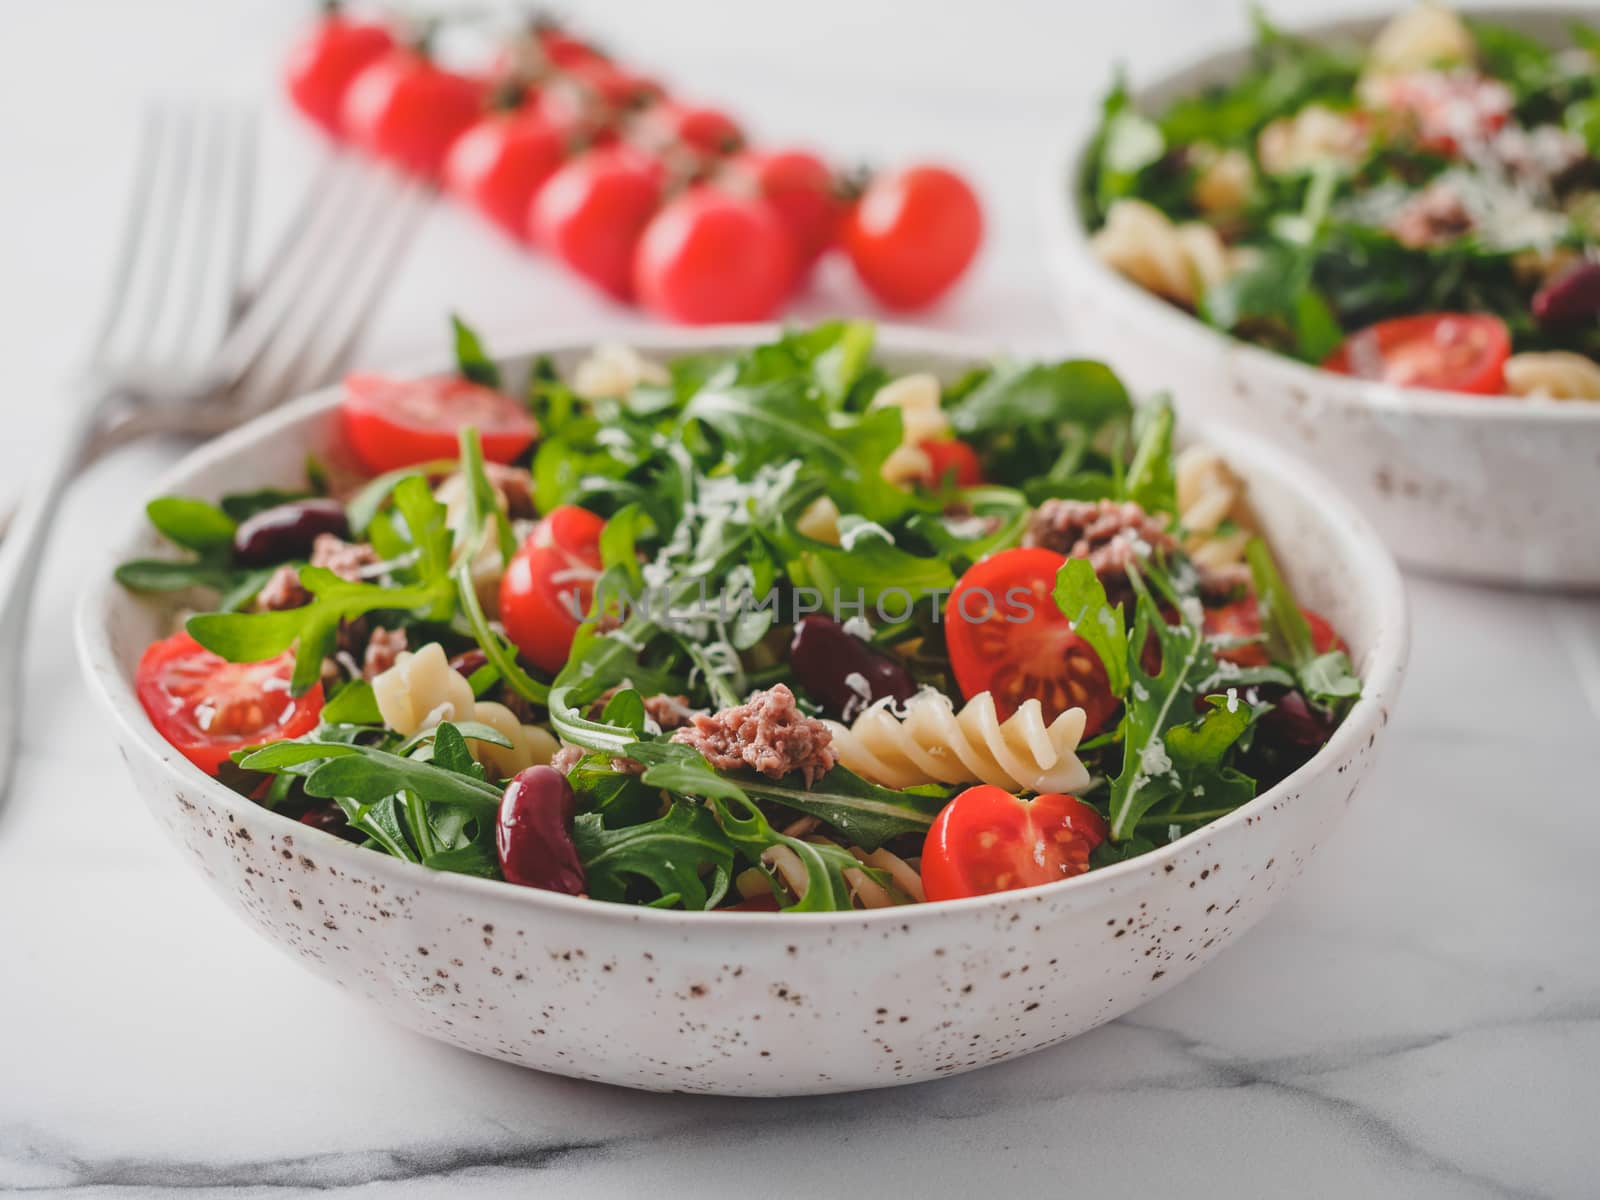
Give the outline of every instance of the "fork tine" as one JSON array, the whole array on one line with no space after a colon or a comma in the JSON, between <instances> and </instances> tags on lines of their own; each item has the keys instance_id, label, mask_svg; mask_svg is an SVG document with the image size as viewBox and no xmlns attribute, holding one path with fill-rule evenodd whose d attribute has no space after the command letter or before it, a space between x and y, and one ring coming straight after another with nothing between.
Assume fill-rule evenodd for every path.
<instances>
[{"instance_id":1,"label":"fork tine","mask_svg":"<svg viewBox=\"0 0 1600 1200\"><path fill-rule=\"evenodd\" d=\"M226 250L223 278L224 321L223 332L232 327L244 305L244 274L253 225L258 157L258 118L254 108L246 108L237 114L235 120L236 150L234 162L232 239Z\"/></svg>"},{"instance_id":2,"label":"fork tine","mask_svg":"<svg viewBox=\"0 0 1600 1200\"><path fill-rule=\"evenodd\" d=\"M217 275L217 264L228 241L228 222L226 218L226 183L232 167L230 124L227 115L203 115L194 136L199 153L192 173L193 219L185 223L186 285L178 299L180 319L173 333L180 346L196 344L203 331L197 330L197 323Z\"/></svg>"},{"instance_id":3,"label":"fork tine","mask_svg":"<svg viewBox=\"0 0 1600 1200\"><path fill-rule=\"evenodd\" d=\"M99 362L127 308L126 301L133 284L135 268L141 258L140 249L149 231L148 217L157 191L164 142L167 136L168 122L162 108L149 104L143 111L135 151L136 173L130 201L119 240L120 249L106 301L91 341L88 357L91 363Z\"/></svg>"},{"instance_id":4,"label":"fork tine","mask_svg":"<svg viewBox=\"0 0 1600 1200\"><path fill-rule=\"evenodd\" d=\"M135 360L147 354L151 341L158 331L181 233L184 227L192 191L190 164L197 135L191 112L181 109L168 117L173 133L166 158L164 220L159 220L148 244L148 270L144 273L145 294L138 299L142 321L128 352Z\"/></svg>"}]
</instances>

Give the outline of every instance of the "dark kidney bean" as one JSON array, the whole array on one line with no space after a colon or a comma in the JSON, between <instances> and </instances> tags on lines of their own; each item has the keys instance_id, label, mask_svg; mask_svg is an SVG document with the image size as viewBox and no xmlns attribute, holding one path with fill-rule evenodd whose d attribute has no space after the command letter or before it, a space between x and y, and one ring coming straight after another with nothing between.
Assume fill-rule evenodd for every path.
<instances>
[{"instance_id":1,"label":"dark kidney bean","mask_svg":"<svg viewBox=\"0 0 1600 1200\"><path fill-rule=\"evenodd\" d=\"M845 630L839 622L822 615L809 615L796 625L788 656L796 678L813 700L834 715L849 721L870 703L889 697L904 701L914 694L917 687L901 664Z\"/></svg>"},{"instance_id":2,"label":"dark kidney bean","mask_svg":"<svg viewBox=\"0 0 1600 1200\"><path fill-rule=\"evenodd\" d=\"M1546 283L1535 295L1531 304L1532 313L1541 324L1561 324L1600 317L1600 262L1584 261L1568 269Z\"/></svg>"},{"instance_id":3,"label":"dark kidney bean","mask_svg":"<svg viewBox=\"0 0 1600 1200\"><path fill-rule=\"evenodd\" d=\"M488 663L486 654L480 648L473 648L455 656L448 661L451 669L462 676L469 677Z\"/></svg>"},{"instance_id":4,"label":"dark kidney bean","mask_svg":"<svg viewBox=\"0 0 1600 1200\"><path fill-rule=\"evenodd\" d=\"M326 532L346 539L350 532L344 506L332 499L314 498L287 502L259 512L243 521L235 532L233 550L236 561L249 565L266 565L307 557L317 536Z\"/></svg>"},{"instance_id":5,"label":"dark kidney bean","mask_svg":"<svg viewBox=\"0 0 1600 1200\"><path fill-rule=\"evenodd\" d=\"M349 825L343 811L332 803L325 806L309 809L299 817L299 822L314 828L319 829L344 839L358 844L365 839L365 835Z\"/></svg>"},{"instance_id":6,"label":"dark kidney bean","mask_svg":"<svg viewBox=\"0 0 1600 1200\"><path fill-rule=\"evenodd\" d=\"M574 895L583 893L586 879L572 836L576 805L575 795L564 774L548 766L533 766L517 774L506 786L499 811L496 835L497 852L504 878L511 883Z\"/></svg>"},{"instance_id":7,"label":"dark kidney bean","mask_svg":"<svg viewBox=\"0 0 1600 1200\"><path fill-rule=\"evenodd\" d=\"M1261 733L1271 740L1310 751L1320 748L1332 735L1334 723L1329 717L1311 707L1303 694L1297 690L1282 691L1270 688L1271 695L1264 689L1263 697L1275 706L1260 719Z\"/></svg>"}]
</instances>

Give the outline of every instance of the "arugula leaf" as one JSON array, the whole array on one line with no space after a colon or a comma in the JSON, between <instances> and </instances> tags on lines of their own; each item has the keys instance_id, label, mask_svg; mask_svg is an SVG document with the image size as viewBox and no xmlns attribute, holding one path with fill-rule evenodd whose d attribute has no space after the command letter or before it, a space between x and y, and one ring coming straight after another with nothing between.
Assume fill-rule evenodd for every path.
<instances>
[{"instance_id":1,"label":"arugula leaf","mask_svg":"<svg viewBox=\"0 0 1600 1200\"><path fill-rule=\"evenodd\" d=\"M371 683L365 680L360 679L350 681L333 694L324 705L321 715L322 724L344 724L381 726L383 722L375 697Z\"/></svg>"},{"instance_id":2,"label":"arugula leaf","mask_svg":"<svg viewBox=\"0 0 1600 1200\"><path fill-rule=\"evenodd\" d=\"M1015 364L996 369L947 410L953 430L964 439L992 432L1014 431L1019 427L1075 424L1094 431L1114 418L1131 416L1133 406L1125 386L1105 363L1089 360L1070 360L1054 363Z\"/></svg>"},{"instance_id":3,"label":"arugula leaf","mask_svg":"<svg viewBox=\"0 0 1600 1200\"><path fill-rule=\"evenodd\" d=\"M1268 653L1274 661L1290 664L1302 692L1309 698L1324 704L1334 704L1360 695L1361 685L1345 652L1337 650L1319 654L1314 645L1310 627L1264 540L1255 537L1246 545L1246 559L1250 568L1261 615Z\"/></svg>"},{"instance_id":4,"label":"arugula leaf","mask_svg":"<svg viewBox=\"0 0 1600 1200\"><path fill-rule=\"evenodd\" d=\"M125 587L137 592L160 593L184 590L193 587L202 587L220 591L230 591L249 582L254 584L252 591L259 590L271 571L243 571L221 564L200 560L179 561L156 559L136 559L121 564L114 570L114 578Z\"/></svg>"},{"instance_id":5,"label":"arugula leaf","mask_svg":"<svg viewBox=\"0 0 1600 1200\"><path fill-rule=\"evenodd\" d=\"M807 789L791 778L775 781L759 775L742 773L736 777L740 788L752 799L781 805L824 821L864 850L873 851L888 839L905 834L924 834L956 789L931 785L896 791L873 784L841 766L834 767Z\"/></svg>"},{"instance_id":6,"label":"arugula leaf","mask_svg":"<svg viewBox=\"0 0 1600 1200\"><path fill-rule=\"evenodd\" d=\"M257 513L289 503L309 498L317 494L307 490L290 490L268 487L241 493L232 493L222 496L219 502L220 509L234 521L241 523Z\"/></svg>"},{"instance_id":7,"label":"arugula leaf","mask_svg":"<svg viewBox=\"0 0 1600 1200\"><path fill-rule=\"evenodd\" d=\"M456 315L452 313L451 318L458 371L462 378L487 387L498 389L501 385L501 375L498 367L486 352L478 335Z\"/></svg>"},{"instance_id":8,"label":"arugula leaf","mask_svg":"<svg viewBox=\"0 0 1600 1200\"><path fill-rule=\"evenodd\" d=\"M230 551L237 522L221 509L207 502L193 498L168 496L153 500L145 507L148 517L157 530L170 541L178 545L204 554Z\"/></svg>"},{"instance_id":9,"label":"arugula leaf","mask_svg":"<svg viewBox=\"0 0 1600 1200\"><path fill-rule=\"evenodd\" d=\"M346 503L346 516L354 537L360 538L366 536L373 521L401 480L415 476L427 477L445 475L456 469L457 463L453 460L444 459L397 469L378 476L368 482Z\"/></svg>"},{"instance_id":10,"label":"arugula leaf","mask_svg":"<svg viewBox=\"0 0 1600 1200\"><path fill-rule=\"evenodd\" d=\"M574 823L574 842L585 872L586 890L598 900L624 901L632 879L644 880L658 889L657 905L679 905L694 912L715 907L725 895L732 878L735 848L706 806L676 800L657 820L613 829L606 828L597 812L579 814ZM704 877L709 872L710 887Z\"/></svg>"},{"instance_id":11,"label":"arugula leaf","mask_svg":"<svg viewBox=\"0 0 1600 1200\"><path fill-rule=\"evenodd\" d=\"M1123 484L1123 493L1126 498L1138 504L1148 513L1167 513L1177 517L1176 486L1173 461L1174 412L1170 405L1164 403L1153 410L1146 410L1143 430Z\"/></svg>"},{"instance_id":12,"label":"arugula leaf","mask_svg":"<svg viewBox=\"0 0 1600 1200\"><path fill-rule=\"evenodd\" d=\"M482 780L458 773L430 762L400 756L371 746L314 739L272 743L241 754L238 764L247 770L277 772L315 762L319 764L304 777L307 794L323 798L344 798L368 805L403 791L410 791L433 802L457 804L483 814L497 812L502 790Z\"/></svg>"},{"instance_id":13,"label":"arugula leaf","mask_svg":"<svg viewBox=\"0 0 1600 1200\"><path fill-rule=\"evenodd\" d=\"M1128 640L1122 608L1109 605L1104 587L1087 558L1067 559L1058 573L1053 595L1056 604L1072 623L1073 630L1095 650L1107 672L1108 684L1113 695L1120 698L1126 695L1129 683L1128 666Z\"/></svg>"}]
</instances>

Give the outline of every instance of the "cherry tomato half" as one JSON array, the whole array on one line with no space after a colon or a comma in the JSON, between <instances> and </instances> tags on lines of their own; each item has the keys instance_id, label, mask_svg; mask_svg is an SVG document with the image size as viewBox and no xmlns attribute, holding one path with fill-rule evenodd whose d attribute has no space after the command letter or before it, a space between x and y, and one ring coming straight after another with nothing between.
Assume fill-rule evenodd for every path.
<instances>
[{"instance_id":1,"label":"cherry tomato half","mask_svg":"<svg viewBox=\"0 0 1600 1200\"><path fill-rule=\"evenodd\" d=\"M562 132L534 113L489 113L459 136L451 146L443 166L445 187L519 241L529 241L528 214L534 195L566 158L568 139Z\"/></svg>"},{"instance_id":2,"label":"cherry tomato half","mask_svg":"<svg viewBox=\"0 0 1600 1200\"><path fill-rule=\"evenodd\" d=\"M928 901L949 900L1042 885L1087 872L1090 852L1104 841L1109 830L1097 810L1069 795L1050 792L1025 801L994 785L979 785L959 793L938 814L925 839L920 872Z\"/></svg>"},{"instance_id":3,"label":"cherry tomato half","mask_svg":"<svg viewBox=\"0 0 1600 1200\"><path fill-rule=\"evenodd\" d=\"M919 449L929 458L930 468L926 482L931 487L951 486L963 488L976 486L982 482L981 468L977 454L970 445L957 438L926 439L919 443Z\"/></svg>"},{"instance_id":4,"label":"cherry tomato half","mask_svg":"<svg viewBox=\"0 0 1600 1200\"><path fill-rule=\"evenodd\" d=\"M1497 317L1478 314L1433 313L1393 319L1379 323L1351 335L1322 365L1328 370L1406 387L1427 388L1474 394L1500 394L1504 389L1503 367L1512 350L1508 327Z\"/></svg>"},{"instance_id":5,"label":"cherry tomato half","mask_svg":"<svg viewBox=\"0 0 1600 1200\"><path fill-rule=\"evenodd\" d=\"M1207 609L1204 615L1203 628L1208 636L1246 639L1259 637L1263 629L1258 603L1253 595L1217 608ZM1345 649L1345 644L1327 620L1310 609L1302 608L1301 612L1310 628L1313 647L1318 654ZM1217 657L1244 666L1265 666L1270 662L1266 647L1258 643L1251 643L1217 651Z\"/></svg>"},{"instance_id":6,"label":"cherry tomato half","mask_svg":"<svg viewBox=\"0 0 1600 1200\"><path fill-rule=\"evenodd\" d=\"M1014 548L991 555L968 568L949 597L945 617L946 642L957 684L966 699L989 690L1002 719L1010 716L1027 698L1039 699L1047 721L1073 706L1083 708L1086 718L1085 737L1100 731L1120 701L1111 693L1105 669L1093 647L1076 634L1052 597L1057 574L1066 560L1064 555L1042 548Z\"/></svg>"},{"instance_id":7,"label":"cherry tomato half","mask_svg":"<svg viewBox=\"0 0 1600 1200\"><path fill-rule=\"evenodd\" d=\"M592 603L594 586L601 567L599 540L605 520L578 506L560 506L545 516L512 558L501 581L500 617L507 635L526 659L547 672L557 672L565 664L575 635Z\"/></svg>"},{"instance_id":8,"label":"cherry tomato half","mask_svg":"<svg viewBox=\"0 0 1600 1200\"><path fill-rule=\"evenodd\" d=\"M342 119L345 132L355 144L415 175L436 177L451 143L480 117L485 99L484 82L442 69L415 51L396 50L370 64L353 79L343 101Z\"/></svg>"},{"instance_id":9,"label":"cherry tomato half","mask_svg":"<svg viewBox=\"0 0 1600 1200\"><path fill-rule=\"evenodd\" d=\"M1466 72L1421 71L1397 75L1375 82L1383 109L1410 117L1423 147L1451 156L1467 146L1483 143L1507 124L1516 102L1510 88L1497 80Z\"/></svg>"},{"instance_id":10,"label":"cherry tomato half","mask_svg":"<svg viewBox=\"0 0 1600 1200\"><path fill-rule=\"evenodd\" d=\"M832 245L838 233L843 208L834 190L832 174L820 157L803 150L748 151L734 158L728 174L738 183L730 185L730 190L745 189L764 198L777 214L789 233L802 271L810 267L821 254Z\"/></svg>"},{"instance_id":11,"label":"cherry tomato half","mask_svg":"<svg viewBox=\"0 0 1600 1200\"><path fill-rule=\"evenodd\" d=\"M341 112L345 94L354 78L363 70L393 49L394 39L384 26L372 23L348 21L336 13L321 21L291 49L284 71L287 90L297 108L328 133L338 137L342 132Z\"/></svg>"},{"instance_id":12,"label":"cherry tomato half","mask_svg":"<svg viewBox=\"0 0 1600 1200\"><path fill-rule=\"evenodd\" d=\"M660 167L625 146L592 150L567 163L552 175L538 191L531 206L530 223L535 240L580 276L618 299L628 301L633 296L635 252L643 232L660 204L662 185Z\"/></svg>"},{"instance_id":13,"label":"cherry tomato half","mask_svg":"<svg viewBox=\"0 0 1600 1200\"><path fill-rule=\"evenodd\" d=\"M537 425L525 407L512 398L490 388L452 376L405 380L357 373L346 378L341 414L346 439L368 469L379 473L439 459L456 457L459 431L469 425L478 428L486 460L508 464L529 447L537 435Z\"/></svg>"},{"instance_id":14,"label":"cherry tomato half","mask_svg":"<svg viewBox=\"0 0 1600 1200\"><path fill-rule=\"evenodd\" d=\"M635 291L652 312L681 323L696 324L755 321L768 317L782 304L796 278L793 247L778 215L763 200L733 196L711 188L695 188L667 205L653 218L640 239L634 264Z\"/></svg>"},{"instance_id":15,"label":"cherry tomato half","mask_svg":"<svg viewBox=\"0 0 1600 1200\"><path fill-rule=\"evenodd\" d=\"M982 236L982 213L974 192L960 176L940 166L920 166L875 178L844 221L842 242L861 280L879 301L891 307L908 309L928 305L957 281L976 255Z\"/></svg>"},{"instance_id":16,"label":"cherry tomato half","mask_svg":"<svg viewBox=\"0 0 1600 1200\"><path fill-rule=\"evenodd\" d=\"M233 751L269 741L297 737L316 728L324 702L320 683L298 698L289 694L295 654L291 651L258 663L231 663L206 649L184 631L148 646L137 667L134 688L153 725L177 750L203 771L213 775Z\"/></svg>"}]
</instances>

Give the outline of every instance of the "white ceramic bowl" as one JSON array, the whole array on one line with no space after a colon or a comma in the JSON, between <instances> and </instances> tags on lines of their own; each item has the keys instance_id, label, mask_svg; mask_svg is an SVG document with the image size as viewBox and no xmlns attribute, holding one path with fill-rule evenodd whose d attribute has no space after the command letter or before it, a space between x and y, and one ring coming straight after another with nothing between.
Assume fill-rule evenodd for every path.
<instances>
[{"instance_id":1,"label":"white ceramic bowl","mask_svg":"<svg viewBox=\"0 0 1600 1200\"><path fill-rule=\"evenodd\" d=\"M141 522L120 538L81 606L78 642L86 674L111 713L133 784L170 835L249 925L319 974L369 999L402 1024L464 1048L560 1074L648 1089L770 1095L872 1088L934 1078L1037 1050L1114 1018L1182 981L1261 918L1338 820L1369 770L1403 674L1408 624L1398 571L1371 529L1329 487L1268 446L1231 434L1221 449L1242 478L1294 586L1348 638L1366 692L1329 744L1300 772L1227 817L1149 856L1047 887L949 903L849 914L688 914L595 902L422 868L363 849L265 810L208 778L173 751L148 723L129 682L143 647L170 630L170 609L127 594L110 580L111 561L159 551L157 538ZM202 496L297 479L307 452L333 444L336 393L321 392L208 445L182 461L155 490ZM984 353L940 338L884 330L879 345L889 362L953 375ZM643 340L639 348L654 355L748 342L771 330ZM545 346L568 369L586 346Z\"/></svg>"},{"instance_id":2,"label":"white ceramic bowl","mask_svg":"<svg viewBox=\"0 0 1600 1200\"><path fill-rule=\"evenodd\" d=\"M1092 125L1086 125L1052 158L1042 193L1042 219L1057 295L1076 343L1108 361L1141 391L1171 390L1182 412L1251 430L1317 467L1372 520L1389 546L1410 566L1480 581L1581 589L1600 587L1600 403L1491 399L1377 384L1322 371L1226 336L1139 287L1100 262L1091 251L1076 188L1090 145ZM1204 58L1133 94L1138 107L1150 113L1207 85L1236 78L1249 50L1239 47ZM1592 9L1468 9L1470 14L1514 26L1553 45L1567 44L1567 23ZM1313 38L1371 38L1384 18L1331 22L1301 31Z\"/></svg>"}]
</instances>

